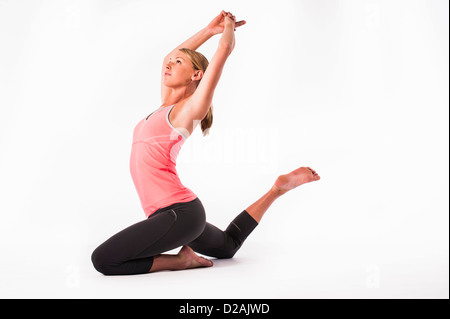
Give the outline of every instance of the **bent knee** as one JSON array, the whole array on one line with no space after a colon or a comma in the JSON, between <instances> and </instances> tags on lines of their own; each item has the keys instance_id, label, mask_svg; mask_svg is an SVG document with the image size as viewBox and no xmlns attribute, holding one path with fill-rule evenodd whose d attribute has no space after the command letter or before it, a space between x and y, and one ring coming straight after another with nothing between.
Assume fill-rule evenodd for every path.
<instances>
[{"instance_id":1,"label":"bent knee","mask_svg":"<svg viewBox=\"0 0 450 319\"><path fill-rule=\"evenodd\" d=\"M238 250L225 250L227 251L222 251L215 256L216 258L221 259L229 259L233 258L237 251Z\"/></svg>"},{"instance_id":2,"label":"bent knee","mask_svg":"<svg viewBox=\"0 0 450 319\"><path fill-rule=\"evenodd\" d=\"M95 249L91 256L91 260L94 267L97 271L105 275L113 275L114 273L109 261L107 257L101 250L102 249L96 248L98 249Z\"/></svg>"}]
</instances>

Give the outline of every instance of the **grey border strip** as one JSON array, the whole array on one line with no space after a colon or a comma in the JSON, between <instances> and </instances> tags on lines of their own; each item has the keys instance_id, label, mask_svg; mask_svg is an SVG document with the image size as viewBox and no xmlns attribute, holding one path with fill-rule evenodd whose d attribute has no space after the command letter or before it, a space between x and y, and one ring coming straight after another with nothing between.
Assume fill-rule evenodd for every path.
<instances>
[{"instance_id":1,"label":"grey border strip","mask_svg":"<svg viewBox=\"0 0 450 319\"><path fill-rule=\"evenodd\" d=\"M145 116L144 121L148 121L150 118L152 114L156 113L165 109L168 107L169 107L171 106L168 106L164 107L160 107L151 113L146 117ZM176 104L172 105L173 106Z\"/></svg>"},{"instance_id":2,"label":"grey border strip","mask_svg":"<svg viewBox=\"0 0 450 319\"><path fill-rule=\"evenodd\" d=\"M166 120L170 127L174 130L179 134L182 136L183 140L186 140L186 137L177 129L170 123L169 119L169 115L172 109L175 105L172 105L169 110L166 114Z\"/></svg>"}]
</instances>

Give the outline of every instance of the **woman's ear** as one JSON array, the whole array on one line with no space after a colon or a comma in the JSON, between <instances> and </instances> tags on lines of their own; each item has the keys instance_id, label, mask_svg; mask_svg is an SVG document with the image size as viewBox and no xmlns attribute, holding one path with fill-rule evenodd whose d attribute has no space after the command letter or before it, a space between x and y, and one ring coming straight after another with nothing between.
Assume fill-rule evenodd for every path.
<instances>
[{"instance_id":1,"label":"woman's ear","mask_svg":"<svg viewBox=\"0 0 450 319\"><path fill-rule=\"evenodd\" d=\"M197 70L194 74L194 76L192 78L193 81L197 81L201 80L203 76L203 72L201 70Z\"/></svg>"}]
</instances>

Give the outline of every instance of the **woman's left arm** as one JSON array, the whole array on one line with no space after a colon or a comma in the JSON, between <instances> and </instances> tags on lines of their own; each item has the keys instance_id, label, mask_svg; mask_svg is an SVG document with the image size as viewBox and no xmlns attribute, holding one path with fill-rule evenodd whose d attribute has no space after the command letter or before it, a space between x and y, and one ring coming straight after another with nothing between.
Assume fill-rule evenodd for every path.
<instances>
[{"instance_id":1,"label":"woman's left arm","mask_svg":"<svg viewBox=\"0 0 450 319\"><path fill-rule=\"evenodd\" d=\"M215 89L221 76L225 63L235 47L235 37L234 33L235 25L234 16L226 16L225 27L217 49L208 66L197 88L185 105L188 109L193 121L198 120L202 120L208 112L211 105Z\"/></svg>"}]
</instances>

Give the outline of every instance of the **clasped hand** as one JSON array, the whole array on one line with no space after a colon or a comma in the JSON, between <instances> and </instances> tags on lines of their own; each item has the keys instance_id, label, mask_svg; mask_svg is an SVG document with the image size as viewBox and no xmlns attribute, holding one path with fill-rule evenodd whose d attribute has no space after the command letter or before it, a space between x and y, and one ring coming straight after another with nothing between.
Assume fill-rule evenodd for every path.
<instances>
[{"instance_id":1,"label":"clasped hand","mask_svg":"<svg viewBox=\"0 0 450 319\"><path fill-rule=\"evenodd\" d=\"M211 21L207 27L209 29L214 33L212 34L218 34L223 32L226 26L232 27L235 32L236 28L246 24L246 20L243 20L236 22L236 17L230 12L226 12L222 10L222 12L216 17Z\"/></svg>"}]
</instances>

